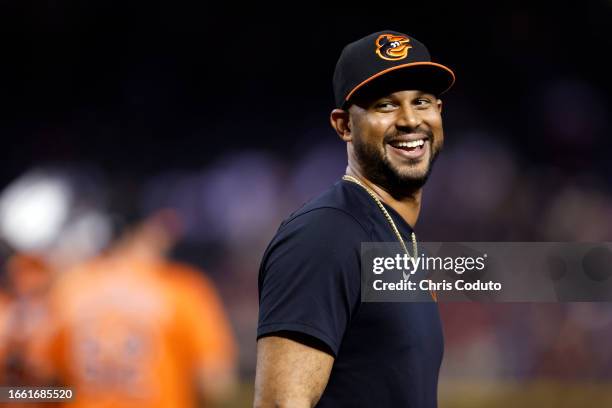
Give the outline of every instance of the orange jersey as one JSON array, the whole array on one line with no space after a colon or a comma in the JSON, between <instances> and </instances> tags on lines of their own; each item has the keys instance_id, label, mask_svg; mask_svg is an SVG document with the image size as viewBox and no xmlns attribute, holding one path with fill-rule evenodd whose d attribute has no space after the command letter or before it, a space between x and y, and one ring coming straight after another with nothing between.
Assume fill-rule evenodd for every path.
<instances>
[{"instance_id":1,"label":"orange jersey","mask_svg":"<svg viewBox=\"0 0 612 408\"><path fill-rule=\"evenodd\" d=\"M69 407L189 407L195 405L197 374L202 367L222 367L233 366L235 359L234 340L215 289L202 275L186 267L167 263L147 264L134 261L98 260L69 273L58 285L53 296L58 328L50 347L51 357L59 377L66 385L74 388L76 397Z\"/></svg>"}]
</instances>

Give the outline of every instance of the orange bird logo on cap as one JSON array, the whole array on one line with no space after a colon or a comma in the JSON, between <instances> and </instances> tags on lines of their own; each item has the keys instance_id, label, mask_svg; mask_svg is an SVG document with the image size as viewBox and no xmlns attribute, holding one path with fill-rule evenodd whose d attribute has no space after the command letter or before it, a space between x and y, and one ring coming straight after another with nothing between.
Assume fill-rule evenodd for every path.
<instances>
[{"instance_id":1,"label":"orange bird logo on cap","mask_svg":"<svg viewBox=\"0 0 612 408\"><path fill-rule=\"evenodd\" d=\"M401 36L389 34L383 34L378 37L376 41L376 54L383 59L393 61L404 59L408 56L408 50L413 47L409 43L410 39L404 36Z\"/></svg>"}]
</instances>

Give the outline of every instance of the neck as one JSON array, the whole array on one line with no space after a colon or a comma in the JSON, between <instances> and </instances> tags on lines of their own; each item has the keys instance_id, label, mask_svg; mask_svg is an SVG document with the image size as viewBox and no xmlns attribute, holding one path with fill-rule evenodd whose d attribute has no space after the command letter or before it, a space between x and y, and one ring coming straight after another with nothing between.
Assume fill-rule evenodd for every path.
<instances>
[{"instance_id":1,"label":"neck","mask_svg":"<svg viewBox=\"0 0 612 408\"><path fill-rule=\"evenodd\" d=\"M392 194L389 189L377 184L373 182L363 175L360 171L349 164L346 170L346 174L354 177L377 194L381 201L395 210L410 226L414 228L420 212L421 204L422 189L407 191Z\"/></svg>"}]
</instances>

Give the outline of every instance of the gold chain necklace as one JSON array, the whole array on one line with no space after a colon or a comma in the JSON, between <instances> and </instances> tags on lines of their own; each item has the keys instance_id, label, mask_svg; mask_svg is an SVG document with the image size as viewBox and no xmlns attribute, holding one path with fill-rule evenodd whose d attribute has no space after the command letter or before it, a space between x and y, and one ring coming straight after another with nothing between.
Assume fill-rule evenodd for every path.
<instances>
[{"instance_id":1,"label":"gold chain necklace","mask_svg":"<svg viewBox=\"0 0 612 408\"><path fill-rule=\"evenodd\" d=\"M410 257L411 256L401 235L397 227L392 218L384 206L381 201L373 191L356 178L352 176L348 175L344 175L341 179L352 182L360 186L373 198L377 205L380 209L387 220L397 238L406 254ZM416 236L414 232L412 232L411 237L413 248L413 255L412 257L416 258L418 254Z\"/></svg>"},{"instance_id":2,"label":"gold chain necklace","mask_svg":"<svg viewBox=\"0 0 612 408\"><path fill-rule=\"evenodd\" d=\"M342 179L356 184L362 187L374 200L384 215L392 229L407 256L411 258L411 256L401 235L397 227L392 218L382 203L382 202L372 190L354 177L349 175L344 175ZM416 259L418 252L416 237L415 233L411 232L411 237L413 248L413 257ZM435 303L437 301L437 295L434 290L430 290L430 294ZM413 275L410 274L407 280Z\"/></svg>"}]
</instances>

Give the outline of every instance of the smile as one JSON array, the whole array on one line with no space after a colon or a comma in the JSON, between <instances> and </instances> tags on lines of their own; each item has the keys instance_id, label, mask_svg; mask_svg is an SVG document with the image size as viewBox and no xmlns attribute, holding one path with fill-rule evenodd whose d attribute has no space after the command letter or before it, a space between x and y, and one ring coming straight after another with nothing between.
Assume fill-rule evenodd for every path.
<instances>
[{"instance_id":1,"label":"smile","mask_svg":"<svg viewBox=\"0 0 612 408\"><path fill-rule=\"evenodd\" d=\"M430 139L426 138L421 139L408 141L396 141L389 143L392 151L397 155L403 158L412 159L418 159L422 157L425 153L429 144L425 143Z\"/></svg>"},{"instance_id":2,"label":"smile","mask_svg":"<svg viewBox=\"0 0 612 408\"><path fill-rule=\"evenodd\" d=\"M424 145L425 141L423 139L409 142L400 142L393 145L394 147L403 148L414 148L419 147Z\"/></svg>"}]
</instances>

